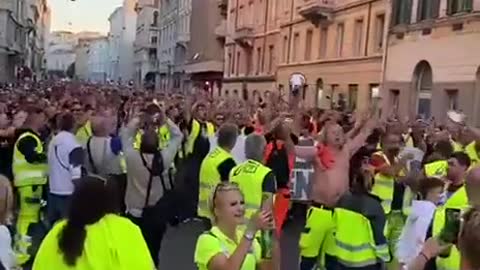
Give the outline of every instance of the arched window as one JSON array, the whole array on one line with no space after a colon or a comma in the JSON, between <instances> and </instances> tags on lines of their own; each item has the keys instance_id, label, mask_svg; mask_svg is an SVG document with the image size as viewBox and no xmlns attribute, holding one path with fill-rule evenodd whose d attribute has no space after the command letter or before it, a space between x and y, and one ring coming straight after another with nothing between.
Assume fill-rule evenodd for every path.
<instances>
[{"instance_id":1,"label":"arched window","mask_svg":"<svg viewBox=\"0 0 480 270\"><path fill-rule=\"evenodd\" d=\"M234 89L233 92L235 98L236 98L240 95L238 95L238 90L236 89Z\"/></svg>"},{"instance_id":2,"label":"arched window","mask_svg":"<svg viewBox=\"0 0 480 270\"><path fill-rule=\"evenodd\" d=\"M418 63L415 69L414 76L415 87L417 98L416 102L417 106L416 111L418 115L424 118L429 118L431 115L431 104L433 84L432 70L430 64L426 61L422 61Z\"/></svg>"},{"instance_id":3,"label":"arched window","mask_svg":"<svg viewBox=\"0 0 480 270\"><path fill-rule=\"evenodd\" d=\"M320 77L316 82L316 105L319 106L321 105L323 96L323 81Z\"/></svg>"},{"instance_id":4,"label":"arched window","mask_svg":"<svg viewBox=\"0 0 480 270\"><path fill-rule=\"evenodd\" d=\"M152 26L158 26L158 21L159 13L158 11L154 11L153 14L153 19Z\"/></svg>"},{"instance_id":5,"label":"arched window","mask_svg":"<svg viewBox=\"0 0 480 270\"><path fill-rule=\"evenodd\" d=\"M229 90L225 90L225 96L228 97L229 97Z\"/></svg>"}]
</instances>

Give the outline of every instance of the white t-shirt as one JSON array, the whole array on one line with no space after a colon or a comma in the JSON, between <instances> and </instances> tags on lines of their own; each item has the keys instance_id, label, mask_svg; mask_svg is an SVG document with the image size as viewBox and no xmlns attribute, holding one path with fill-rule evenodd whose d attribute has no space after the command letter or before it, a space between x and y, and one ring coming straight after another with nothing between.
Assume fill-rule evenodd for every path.
<instances>
[{"instance_id":1,"label":"white t-shirt","mask_svg":"<svg viewBox=\"0 0 480 270\"><path fill-rule=\"evenodd\" d=\"M397 256L401 264L409 264L420 252L424 244L428 229L435 213L436 205L429 201L414 200L412 203L411 212L408 217L397 245Z\"/></svg>"},{"instance_id":2,"label":"white t-shirt","mask_svg":"<svg viewBox=\"0 0 480 270\"><path fill-rule=\"evenodd\" d=\"M0 261L7 270L12 269L15 265L15 257L14 253L12 249L12 242L10 233L7 227L3 225L0 225Z\"/></svg>"}]
</instances>

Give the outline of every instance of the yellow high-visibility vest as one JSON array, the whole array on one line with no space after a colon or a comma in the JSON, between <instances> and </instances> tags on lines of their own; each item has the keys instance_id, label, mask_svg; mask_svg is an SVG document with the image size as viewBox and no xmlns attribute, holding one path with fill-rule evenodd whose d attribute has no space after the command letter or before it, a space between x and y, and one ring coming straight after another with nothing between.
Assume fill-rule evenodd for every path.
<instances>
[{"instance_id":1,"label":"yellow high-visibility vest","mask_svg":"<svg viewBox=\"0 0 480 270\"><path fill-rule=\"evenodd\" d=\"M233 157L231 154L220 147L218 147L207 155L201 164L199 176L199 180L200 184L199 191L198 216L208 218L211 216L209 208L209 200L215 188L221 181L221 176L218 170L218 166L228 159Z\"/></svg>"},{"instance_id":2,"label":"yellow high-visibility vest","mask_svg":"<svg viewBox=\"0 0 480 270\"><path fill-rule=\"evenodd\" d=\"M94 223L85 226L85 242L82 247L83 251L77 259L74 266L67 265L61 252L59 246L59 238L66 224L65 220L57 223L48 233L41 244L33 264L33 270L47 270L51 269L59 270L82 269L82 270L111 269L127 270L131 269L140 270L148 270L155 269L155 267L146 243L142 235L140 228L127 219L113 214L107 214L98 221Z\"/></svg>"},{"instance_id":3,"label":"yellow high-visibility vest","mask_svg":"<svg viewBox=\"0 0 480 270\"><path fill-rule=\"evenodd\" d=\"M36 164L30 163L26 160L24 155L19 151L18 146L19 141L27 137L31 137L36 140L37 144L35 151L39 154L44 153L43 145L41 139L35 134L31 132L27 131L20 135L14 145L13 160L12 166L14 178L14 186L19 187L33 185L43 185L47 183L47 175L48 167L46 163Z\"/></svg>"},{"instance_id":4,"label":"yellow high-visibility vest","mask_svg":"<svg viewBox=\"0 0 480 270\"><path fill-rule=\"evenodd\" d=\"M374 178L375 182L372 188L372 193L381 199L381 204L386 214L390 213L391 209L391 205L393 200L395 178L391 176L384 175L380 173L376 173ZM412 201L414 197L413 193L409 187L405 187L403 202L403 211L405 215L408 215L410 211ZM377 155L382 155L389 166L390 164L389 160L387 157L382 151L374 153ZM403 171L400 173L404 175Z\"/></svg>"},{"instance_id":5,"label":"yellow high-visibility vest","mask_svg":"<svg viewBox=\"0 0 480 270\"><path fill-rule=\"evenodd\" d=\"M201 126L199 122L193 118L192 122L192 126L186 142L186 154L188 155L192 153L193 153L194 147L195 142L200 134L201 130ZM213 124L209 122L206 122L207 130L207 134L205 134L209 137L214 135L215 134L215 130Z\"/></svg>"},{"instance_id":6,"label":"yellow high-visibility vest","mask_svg":"<svg viewBox=\"0 0 480 270\"><path fill-rule=\"evenodd\" d=\"M263 182L265 178L272 170L259 162L254 160L248 160L234 167L230 173L230 182L237 183L244 196L246 211L245 215L248 220L260 209L262 202L262 196L263 192L262 190Z\"/></svg>"},{"instance_id":7,"label":"yellow high-visibility vest","mask_svg":"<svg viewBox=\"0 0 480 270\"><path fill-rule=\"evenodd\" d=\"M170 131L166 125L164 125L157 129L157 130L159 146L160 149L164 149L167 147L170 140L171 134L170 136ZM141 145L143 132L142 130L139 130L135 136L133 145L134 149L139 150Z\"/></svg>"},{"instance_id":8,"label":"yellow high-visibility vest","mask_svg":"<svg viewBox=\"0 0 480 270\"><path fill-rule=\"evenodd\" d=\"M468 145L467 146L465 149L465 152L469 157L471 161L471 165L470 167L472 168L479 164L480 160L480 158L476 149L476 142L474 141Z\"/></svg>"},{"instance_id":9,"label":"yellow high-visibility vest","mask_svg":"<svg viewBox=\"0 0 480 270\"><path fill-rule=\"evenodd\" d=\"M447 176L448 164L449 163L445 160L439 160L424 165L424 169L426 177L435 177L442 178Z\"/></svg>"},{"instance_id":10,"label":"yellow high-visibility vest","mask_svg":"<svg viewBox=\"0 0 480 270\"><path fill-rule=\"evenodd\" d=\"M377 264L379 260L386 262L390 261L390 253L387 243L378 246L375 242L370 222L367 217L364 216L359 213L338 207L334 211L333 219L335 223L335 231L334 236L336 244L332 255L336 257L339 263L345 266L354 268L359 267L364 267ZM355 224L355 229L352 229L352 224Z\"/></svg>"},{"instance_id":11,"label":"yellow high-visibility vest","mask_svg":"<svg viewBox=\"0 0 480 270\"><path fill-rule=\"evenodd\" d=\"M79 143L82 145L87 145L85 144L89 141L88 140L92 135L92 131L91 122L89 121L87 121L83 126L78 129L75 135L77 139L78 143Z\"/></svg>"},{"instance_id":12,"label":"yellow high-visibility vest","mask_svg":"<svg viewBox=\"0 0 480 270\"><path fill-rule=\"evenodd\" d=\"M468 208L469 204L467 195L465 187L462 187L453 194L447 201L444 206L437 208L434 216L432 232L433 236L438 236L441 232L445 224L446 209L455 209L464 210ZM460 254L456 246L452 246L449 256L446 258L437 257L436 261L437 269L440 270L456 270L460 269Z\"/></svg>"}]
</instances>

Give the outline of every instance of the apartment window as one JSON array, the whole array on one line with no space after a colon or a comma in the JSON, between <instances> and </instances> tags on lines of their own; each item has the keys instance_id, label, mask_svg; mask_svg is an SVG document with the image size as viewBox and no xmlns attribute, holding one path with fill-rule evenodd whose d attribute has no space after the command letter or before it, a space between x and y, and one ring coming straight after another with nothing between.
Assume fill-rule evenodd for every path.
<instances>
[{"instance_id":1,"label":"apartment window","mask_svg":"<svg viewBox=\"0 0 480 270\"><path fill-rule=\"evenodd\" d=\"M458 13L467 12L471 12L473 9L473 0L448 0L447 3L447 15L452 15Z\"/></svg>"},{"instance_id":2,"label":"apartment window","mask_svg":"<svg viewBox=\"0 0 480 270\"><path fill-rule=\"evenodd\" d=\"M313 31L311 30L307 30L306 34L306 38L305 43L306 41L305 48L305 53L304 60L309 61L307 60L311 60L311 56L312 44Z\"/></svg>"},{"instance_id":3,"label":"apartment window","mask_svg":"<svg viewBox=\"0 0 480 270\"><path fill-rule=\"evenodd\" d=\"M450 110L458 110L458 90L456 89L448 89L446 90L447 98L447 103L448 101L447 108Z\"/></svg>"},{"instance_id":4,"label":"apartment window","mask_svg":"<svg viewBox=\"0 0 480 270\"><path fill-rule=\"evenodd\" d=\"M295 62L298 60L297 57L298 51L297 53L299 41L300 38L299 33L295 33L294 36L292 52L292 61Z\"/></svg>"},{"instance_id":5,"label":"apartment window","mask_svg":"<svg viewBox=\"0 0 480 270\"><path fill-rule=\"evenodd\" d=\"M249 19L248 23L250 26L254 24L254 18L255 13L254 8L253 1L251 1L249 2L248 13Z\"/></svg>"},{"instance_id":6,"label":"apartment window","mask_svg":"<svg viewBox=\"0 0 480 270\"><path fill-rule=\"evenodd\" d=\"M369 89L369 97L370 99L379 98L380 96L380 91L379 84L370 84Z\"/></svg>"},{"instance_id":7,"label":"apartment window","mask_svg":"<svg viewBox=\"0 0 480 270\"><path fill-rule=\"evenodd\" d=\"M358 89L358 85L356 84L351 84L349 85L348 100L348 106L351 111L353 111L356 109L357 103Z\"/></svg>"},{"instance_id":8,"label":"apartment window","mask_svg":"<svg viewBox=\"0 0 480 270\"><path fill-rule=\"evenodd\" d=\"M283 56L283 61L284 63L288 63L288 38L286 35L283 40L283 52L282 50Z\"/></svg>"},{"instance_id":9,"label":"apartment window","mask_svg":"<svg viewBox=\"0 0 480 270\"><path fill-rule=\"evenodd\" d=\"M355 56L360 56L362 53L363 35L364 27L364 23L363 19L359 19L355 20L354 40L354 42L353 47L354 45L353 51Z\"/></svg>"},{"instance_id":10,"label":"apartment window","mask_svg":"<svg viewBox=\"0 0 480 270\"><path fill-rule=\"evenodd\" d=\"M333 84L331 85L330 98L330 107L333 108L333 106L337 100L335 97L338 95L336 95L339 91L339 85L337 84Z\"/></svg>"},{"instance_id":11,"label":"apartment window","mask_svg":"<svg viewBox=\"0 0 480 270\"><path fill-rule=\"evenodd\" d=\"M236 65L236 75L238 76L240 72L241 55L241 53L239 52L237 52Z\"/></svg>"},{"instance_id":12,"label":"apartment window","mask_svg":"<svg viewBox=\"0 0 480 270\"><path fill-rule=\"evenodd\" d=\"M227 74L225 75L230 76L231 72L230 65L231 67L232 55L231 53L228 53L227 57L226 68L225 68L227 72Z\"/></svg>"},{"instance_id":13,"label":"apartment window","mask_svg":"<svg viewBox=\"0 0 480 270\"><path fill-rule=\"evenodd\" d=\"M243 22L244 18L243 11L243 6L242 4L239 8L239 10L237 16L238 23L238 27L243 27L244 25L244 20Z\"/></svg>"},{"instance_id":14,"label":"apartment window","mask_svg":"<svg viewBox=\"0 0 480 270\"><path fill-rule=\"evenodd\" d=\"M252 52L248 51L247 50L245 57L245 65L246 71L245 69L246 75L250 75L250 74L252 71L252 59L253 55Z\"/></svg>"},{"instance_id":15,"label":"apartment window","mask_svg":"<svg viewBox=\"0 0 480 270\"><path fill-rule=\"evenodd\" d=\"M269 46L268 68L268 73L271 74L273 70L271 69L273 69L274 57L274 46L272 45Z\"/></svg>"},{"instance_id":16,"label":"apartment window","mask_svg":"<svg viewBox=\"0 0 480 270\"><path fill-rule=\"evenodd\" d=\"M337 25L337 36L336 45L337 53L337 57L342 57L343 53L344 32L344 25L345 24L341 23Z\"/></svg>"},{"instance_id":17,"label":"apartment window","mask_svg":"<svg viewBox=\"0 0 480 270\"><path fill-rule=\"evenodd\" d=\"M396 116L398 114L400 99L400 94L399 90L395 89L391 89L390 92L390 97L391 105L393 109L392 113L393 112Z\"/></svg>"},{"instance_id":18,"label":"apartment window","mask_svg":"<svg viewBox=\"0 0 480 270\"><path fill-rule=\"evenodd\" d=\"M441 0L418 0L417 15L417 21L419 22L425 20L434 18L438 17L439 13L439 1Z\"/></svg>"},{"instance_id":19,"label":"apartment window","mask_svg":"<svg viewBox=\"0 0 480 270\"><path fill-rule=\"evenodd\" d=\"M156 45L158 42L158 37L157 36L153 36L152 38L151 36L151 43L152 45Z\"/></svg>"},{"instance_id":20,"label":"apartment window","mask_svg":"<svg viewBox=\"0 0 480 270\"><path fill-rule=\"evenodd\" d=\"M232 58L230 66L230 73L231 75L235 74L235 54L232 54Z\"/></svg>"},{"instance_id":21,"label":"apartment window","mask_svg":"<svg viewBox=\"0 0 480 270\"><path fill-rule=\"evenodd\" d=\"M380 14L376 16L375 25L375 51L380 51L383 47L384 36L385 26L385 14Z\"/></svg>"},{"instance_id":22,"label":"apartment window","mask_svg":"<svg viewBox=\"0 0 480 270\"><path fill-rule=\"evenodd\" d=\"M392 14L393 18L392 19L393 25L404 24L409 24L411 20L412 0L396 0L393 2L392 9Z\"/></svg>"},{"instance_id":23,"label":"apartment window","mask_svg":"<svg viewBox=\"0 0 480 270\"><path fill-rule=\"evenodd\" d=\"M257 55L256 53L257 58L256 65L256 69L255 73L257 76L260 72L261 60L262 56L261 53L262 55L261 49L259 46L257 49Z\"/></svg>"},{"instance_id":24,"label":"apartment window","mask_svg":"<svg viewBox=\"0 0 480 270\"><path fill-rule=\"evenodd\" d=\"M328 29L328 27L322 27L320 30L320 43L319 50L320 48L319 54L319 58L323 59L326 58L327 48Z\"/></svg>"},{"instance_id":25,"label":"apartment window","mask_svg":"<svg viewBox=\"0 0 480 270\"><path fill-rule=\"evenodd\" d=\"M154 11L153 14L153 19L152 26L158 26L158 21L159 13L158 11Z\"/></svg>"}]
</instances>

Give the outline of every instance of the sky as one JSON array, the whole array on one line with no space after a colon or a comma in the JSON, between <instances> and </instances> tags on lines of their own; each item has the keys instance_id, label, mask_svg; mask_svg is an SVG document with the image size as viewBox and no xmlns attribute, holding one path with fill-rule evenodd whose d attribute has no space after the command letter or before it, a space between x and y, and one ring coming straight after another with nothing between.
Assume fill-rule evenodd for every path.
<instances>
[{"instance_id":1,"label":"sky","mask_svg":"<svg viewBox=\"0 0 480 270\"><path fill-rule=\"evenodd\" d=\"M52 18L51 29L52 31L63 30L75 32L86 31L97 31L106 34L109 28L108 18L115 8L122 5L123 0L74 0L76 1L68 0L47 0L52 10Z\"/></svg>"}]
</instances>

